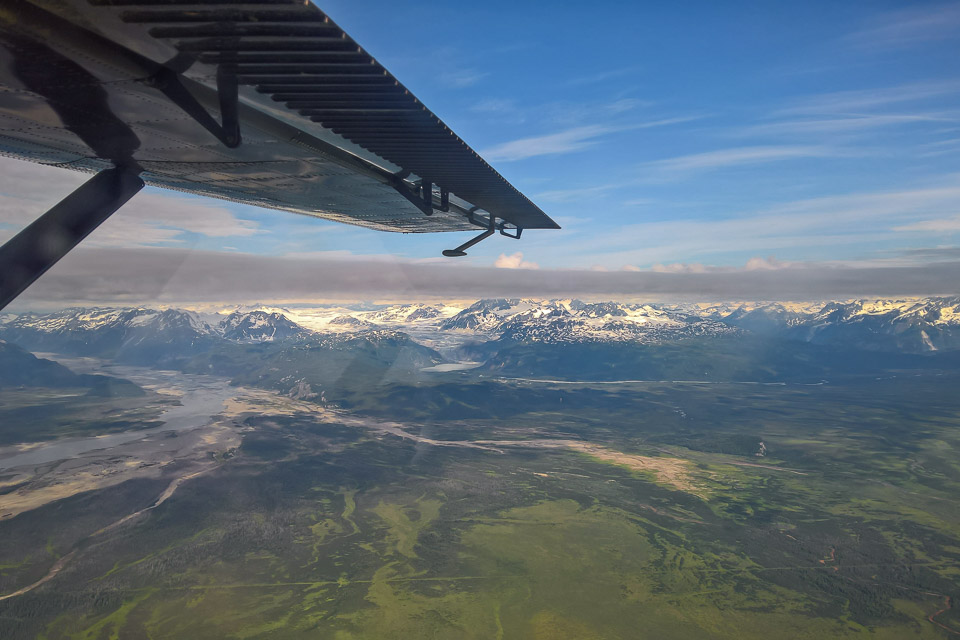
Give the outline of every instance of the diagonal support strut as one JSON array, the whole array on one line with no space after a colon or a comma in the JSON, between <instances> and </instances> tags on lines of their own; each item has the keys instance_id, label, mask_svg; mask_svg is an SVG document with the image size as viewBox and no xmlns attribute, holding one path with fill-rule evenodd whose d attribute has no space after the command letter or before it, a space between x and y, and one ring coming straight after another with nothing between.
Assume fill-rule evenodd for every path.
<instances>
[{"instance_id":1,"label":"diagonal support strut","mask_svg":"<svg viewBox=\"0 0 960 640\"><path fill-rule=\"evenodd\" d=\"M101 171L3 245L0 249L0 311L132 197L143 188L144 183L139 175L141 168L134 166L123 166Z\"/></svg>"},{"instance_id":2,"label":"diagonal support strut","mask_svg":"<svg viewBox=\"0 0 960 640\"><path fill-rule=\"evenodd\" d=\"M466 256L466 250L494 234L496 225L495 223L496 217L492 214L488 214L488 226L487 230L475 237L452 250L443 250L442 255L446 257L459 257Z\"/></svg>"},{"instance_id":3,"label":"diagonal support strut","mask_svg":"<svg viewBox=\"0 0 960 640\"><path fill-rule=\"evenodd\" d=\"M239 84L235 73L221 66L217 70L217 89L219 101L221 121L219 122L212 116L183 83L179 73L167 67L163 67L154 75L145 79L144 83L161 91L175 104L209 132L228 148L236 148L242 143L238 113Z\"/></svg>"}]
</instances>

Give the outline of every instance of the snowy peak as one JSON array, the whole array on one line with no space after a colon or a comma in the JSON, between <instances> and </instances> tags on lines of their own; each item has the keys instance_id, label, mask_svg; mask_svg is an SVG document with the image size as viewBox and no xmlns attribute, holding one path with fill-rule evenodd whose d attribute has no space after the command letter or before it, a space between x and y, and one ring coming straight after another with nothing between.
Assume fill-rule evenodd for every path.
<instances>
[{"instance_id":1,"label":"snowy peak","mask_svg":"<svg viewBox=\"0 0 960 640\"><path fill-rule=\"evenodd\" d=\"M23 314L5 323L2 328L4 335L13 340L52 350L63 350L70 353L121 352L146 348L161 349L165 344L186 347L210 343L220 339L244 342L261 342L297 337L308 331L279 313L263 311L241 312L236 311L225 317L213 316L214 327L193 311L174 308L159 310L145 308L123 309L80 309L74 308L47 314Z\"/></svg>"},{"instance_id":2,"label":"snowy peak","mask_svg":"<svg viewBox=\"0 0 960 640\"><path fill-rule=\"evenodd\" d=\"M167 333L203 335L211 335L214 330L194 312L177 309L157 310L142 308L129 309L73 308L49 314L23 314L5 324L4 329L10 331L34 331L52 335L63 334L74 334L79 335L115 331L127 334L136 334L149 331L157 335Z\"/></svg>"},{"instance_id":3,"label":"snowy peak","mask_svg":"<svg viewBox=\"0 0 960 640\"><path fill-rule=\"evenodd\" d=\"M578 313L547 313L536 316L521 314L503 323L501 339L517 342L564 343L609 342L629 342L649 344L688 337L709 335L716 336L736 334L738 330L717 321L700 319L668 314L658 310L653 313L645 313L636 309L618 309L616 313L605 313L601 315L595 311L583 310Z\"/></svg>"},{"instance_id":4,"label":"snowy peak","mask_svg":"<svg viewBox=\"0 0 960 640\"><path fill-rule=\"evenodd\" d=\"M536 309L543 305L560 304L552 302L540 302L518 299L481 299L440 324L440 328L446 330L461 329L484 332L492 332L497 330L503 321L518 314Z\"/></svg>"},{"instance_id":5,"label":"snowy peak","mask_svg":"<svg viewBox=\"0 0 960 640\"><path fill-rule=\"evenodd\" d=\"M464 343L491 340L532 343L595 342L634 342L650 344L695 336L726 336L746 331L775 338L857 349L922 353L960 349L960 297L829 301L813 303L771 302L731 302L719 304L678 304L674 305L499 298L478 300L467 307L443 304L400 304L372 309L343 306L244 309L205 316L183 309L69 309L49 314L6 315L0 329L3 337L36 350L69 353L127 355L129 361L156 356L176 357L179 351L208 347L218 341L255 342L328 338L339 340L369 332L371 339L384 340L389 332L405 332L432 349L455 350Z\"/></svg>"},{"instance_id":6,"label":"snowy peak","mask_svg":"<svg viewBox=\"0 0 960 640\"><path fill-rule=\"evenodd\" d=\"M716 320L707 320L676 310L670 310L653 305L610 302L586 303L579 300L559 300L541 301L521 299L480 300L441 325L442 330L470 330L518 342L574 342L629 341L650 342L693 335L726 335L737 331Z\"/></svg>"},{"instance_id":7,"label":"snowy peak","mask_svg":"<svg viewBox=\"0 0 960 640\"><path fill-rule=\"evenodd\" d=\"M716 311L714 316L728 324L759 333L771 334L818 344L841 344L851 347L879 350L896 350L916 353L960 349L960 297L939 298L880 300L858 300L800 305L785 303L742 303L734 310L726 314Z\"/></svg>"},{"instance_id":8,"label":"snowy peak","mask_svg":"<svg viewBox=\"0 0 960 640\"><path fill-rule=\"evenodd\" d=\"M337 329L350 330L365 330L376 329L377 325L368 321L348 315L339 315L328 322L327 327L332 330L336 331Z\"/></svg>"},{"instance_id":9,"label":"snowy peak","mask_svg":"<svg viewBox=\"0 0 960 640\"><path fill-rule=\"evenodd\" d=\"M258 310L247 313L233 312L218 324L218 332L226 339L239 342L268 342L302 336L308 333L306 329L293 322L281 313Z\"/></svg>"},{"instance_id":10,"label":"snowy peak","mask_svg":"<svg viewBox=\"0 0 960 640\"><path fill-rule=\"evenodd\" d=\"M390 306L380 310L358 314L361 319L377 324L407 324L428 322L449 317L458 312L459 308L440 304L436 305L426 304L405 304Z\"/></svg>"},{"instance_id":11,"label":"snowy peak","mask_svg":"<svg viewBox=\"0 0 960 640\"><path fill-rule=\"evenodd\" d=\"M211 327L198 316L195 312L177 309L167 309L153 314L144 314L129 320L128 325L132 327L147 327L155 331L193 332L199 335L208 335L212 333Z\"/></svg>"}]
</instances>

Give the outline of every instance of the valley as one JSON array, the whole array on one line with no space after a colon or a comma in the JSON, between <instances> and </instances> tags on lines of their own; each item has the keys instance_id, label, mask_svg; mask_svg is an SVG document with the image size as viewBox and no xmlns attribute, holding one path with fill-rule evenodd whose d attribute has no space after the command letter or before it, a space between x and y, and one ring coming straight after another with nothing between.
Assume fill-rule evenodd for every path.
<instances>
[{"instance_id":1,"label":"valley","mask_svg":"<svg viewBox=\"0 0 960 640\"><path fill-rule=\"evenodd\" d=\"M199 314L178 322L170 312L149 336L128 320L85 325L49 322L42 334L36 317L1 333L75 373L135 384L151 412L138 428L45 436L3 448L0 533L0 627L9 638L191 637L196 638L689 638L952 637L960 632L960 469L955 452L960 440L959 374L949 349L927 355L905 351L845 351L846 363L831 349L741 329L645 342L599 334L589 341L507 340L491 328L441 330L438 325L463 313L417 306L379 311L378 326L321 334L273 313L233 319L222 333ZM633 378L585 366L559 371L552 365L613 344L647 372L689 370L697 375ZM130 397L108 395L98 403L127 415ZM51 393L21 384L1 394ZM538 323L536 310L524 301L527 322ZM518 347L533 355L497 360ZM0 417L21 415L4 403ZM72 390L78 407L89 397Z\"/></svg>"}]
</instances>

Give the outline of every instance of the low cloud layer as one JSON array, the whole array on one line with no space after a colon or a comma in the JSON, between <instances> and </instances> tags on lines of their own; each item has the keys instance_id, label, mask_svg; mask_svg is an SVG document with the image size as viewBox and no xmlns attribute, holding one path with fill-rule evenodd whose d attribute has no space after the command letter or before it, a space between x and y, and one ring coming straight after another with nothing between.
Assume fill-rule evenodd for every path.
<instances>
[{"instance_id":1,"label":"low cloud layer","mask_svg":"<svg viewBox=\"0 0 960 640\"><path fill-rule=\"evenodd\" d=\"M809 264L774 268L665 272L643 271L600 272L583 270L511 270L458 266L454 263L420 263L382 258L353 257L346 259L273 257L164 248L140 249L80 248L47 273L15 305L14 309L70 304L227 303L381 299L462 299L495 296L564 297L661 300L804 299L936 295L957 294L960 277L960 260L913 266L858 267Z\"/></svg>"}]
</instances>

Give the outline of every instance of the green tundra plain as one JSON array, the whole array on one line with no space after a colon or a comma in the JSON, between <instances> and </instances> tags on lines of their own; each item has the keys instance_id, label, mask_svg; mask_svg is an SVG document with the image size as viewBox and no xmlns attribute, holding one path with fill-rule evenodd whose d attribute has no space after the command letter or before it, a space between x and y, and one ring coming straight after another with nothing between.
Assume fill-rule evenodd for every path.
<instances>
[{"instance_id":1,"label":"green tundra plain","mask_svg":"<svg viewBox=\"0 0 960 640\"><path fill-rule=\"evenodd\" d=\"M216 467L180 484L168 500L117 527L101 531L121 516L153 504L172 476L131 481L67 498L0 522L0 593L10 593L43 578L60 561L56 576L23 594L0 601L0 624L7 638L83 639L140 638L769 638L942 638L960 634L960 458L960 402L954 376L909 376L835 383L778 385L655 383L612 385L458 381L419 385L418 394L469 397L468 391L501 394L500 415L485 418L484 403L458 405L459 418L402 423L407 438L377 430L377 416L342 422L304 407L299 411L245 417L241 447L216 458ZM390 389L391 411L403 413Z\"/></svg>"}]
</instances>

